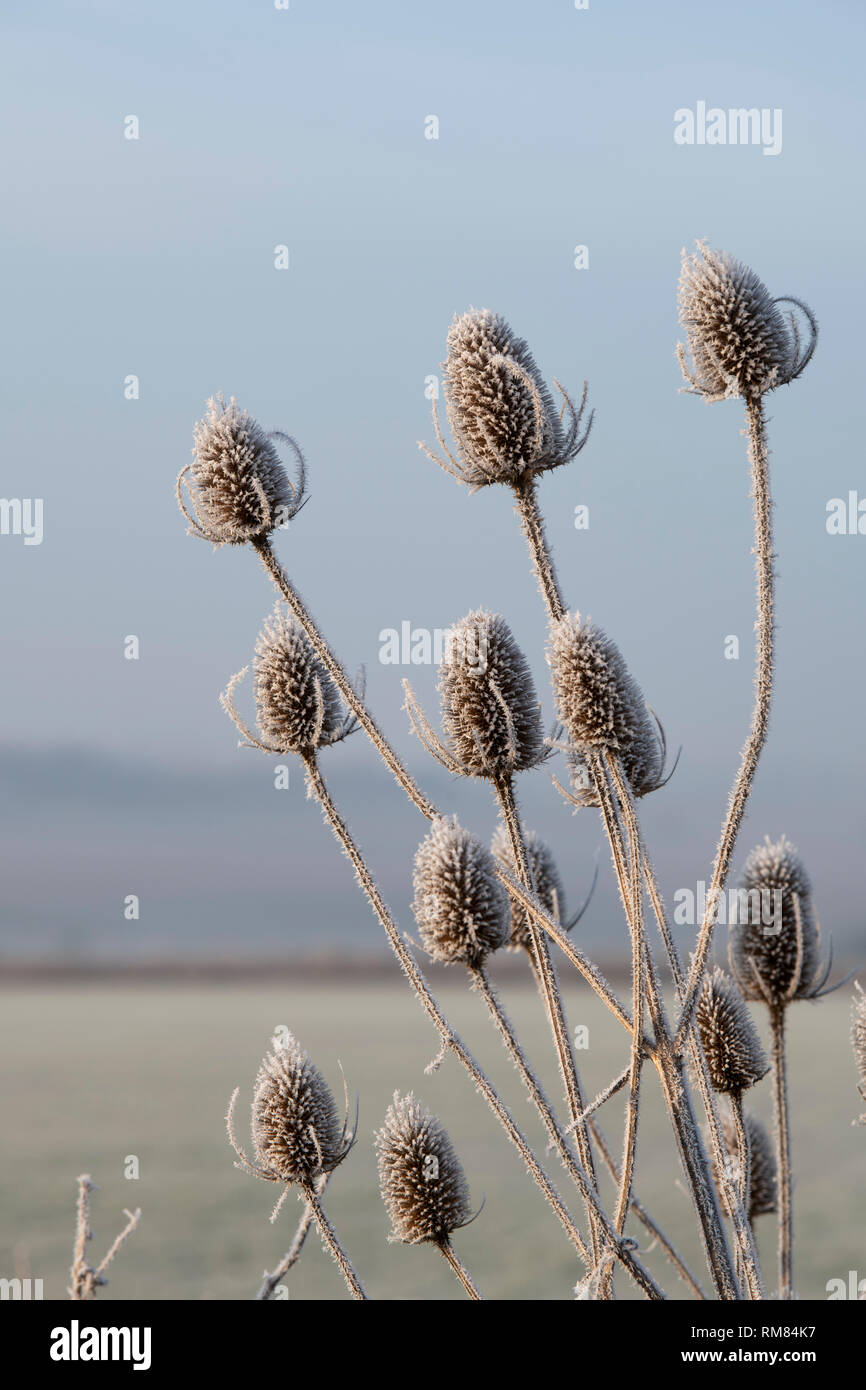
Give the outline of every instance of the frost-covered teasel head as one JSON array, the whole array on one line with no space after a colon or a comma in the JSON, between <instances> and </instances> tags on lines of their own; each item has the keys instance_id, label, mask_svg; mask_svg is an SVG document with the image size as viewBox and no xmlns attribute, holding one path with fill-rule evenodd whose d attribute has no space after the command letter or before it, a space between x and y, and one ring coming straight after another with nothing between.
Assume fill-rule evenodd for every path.
<instances>
[{"instance_id":1,"label":"frost-covered teasel head","mask_svg":"<svg viewBox=\"0 0 866 1390\"><path fill-rule=\"evenodd\" d=\"M616 644L597 626L577 613L568 614L552 625L548 653L557 713L569 741L568 755L572 781L571 799L578 805L598 805L598 800L589 764L594 754L618 754L633 794L639 798L664 785L665 740L660 726L648 707L640 689L629 672Z\"/></svg>"},{"instance_id":2,"label":"frost-covered teasel head","mask_svg":"<svg viewBox=\"0 0 866 1390\"><path fill-rule=\"evenodd\" d=\"M242 721L233 703L233 691L246 672L247 668L234 675L220 701L249 745L273 754L296 754L306 759L319 749L340 741L355 727L355 721L344 714L336 687L316 655L301 626L279 603L266 622L257 640L253 665L254 689L259 737L252 733Z\"/></svg>"},{"instance_id":3,"label":"frost-covered teasel head","mask_svg":"<svg viewBox=\"0 0 866 1390\"><path fill-rule=\"evenodd\" d=\"M393 1238L411 1244L430 1242L440 1245L448 1242L453 1232L470 1221L469 1193L462 1167L443 1125L410 1094L402 1098L395 1092L393 1103L388 1109L383 1127L376 1136L381 1195L392 1224Z\"/></svg>"},{"instance_id":4,"label":"frost-covered teasel head","mask_svg":"<svg viewBox=\"0 0 866 1390\"><path fill-rule=\"evenodd\" d=\"M781 1007L796 999L817 997L825 984L830 965L820 970L820 937L814 911L810 879L798 851L784 835L775 844L768 838L748 855L740 882L736 922L731 924L729 934L729 962L745 999L764 1002L771 1007Z\"/></svg>"},{"instance_id":5,"label":"frost-covered teasel head","mask_svg":"<svg viewBox=\"0 0 866 1390\"><path fill-rule=\"evenodd\" d=\"M444 743L433 732L406 682L407 708L414 729L430 752L453 773L499 781L539 764L549 754L544 745L539 705L529 666L502 616L479 610L468 614L449 631L449 641L438 673Z\"/></svg>"},{"instance_id":6,"label":"frost-covered teasel head","mask_svg":"<svg viewBox=\"0 0 866 1390\"><path fill-rule=\"evenodd\" d=\"M284 525L299 511L305 500L305 469L303 457L294 440L278 431L269 434L231 398L228 404L219 396L208 401L206 415L194 428L193 462L180 472L176 497L192 533L220 545L240 545L267 537L276 527ZM273 442L276 438L288 446L295 456L297 470L295 482L290 481ZM187 484L192 511L188 510L183 497L183 483Z\"/></svg>"},{"instance_id":7,"label":"frost-covered teasel head","mask_svg":"<svg viewBox=\"0 0 866 1390\"><path fill-rule=\"evenodd\" d=\"M801 301L787 297L772 298L757 274L734 258L698 241L698 254L683 254L679 288L679 317L686 334L691 366L686 361L686 348L681 343L677 350L681 368L691 390L710 401L739 396L751 401L799 376L813 355L817 338L817 324L810 310ZM795 309L802 313L807 321L808 341L804 347ZM785 313L778 307L784 303L795 307Z\"/></svg>"},{"instance_id":8,"label":"frost-covered teasel head","mask_svg":"<svg viewBox=\"0 0 866 1390\"><path fill-rule=\"evenodd\" d=\"M563 398L562 411L555 404L525 341L516 335L502 316L487 309L472 309L454 318L448 333L443 386L448 421L456 446L456 458L442 438L434 397L434 427L446 461L420 446L444 469L474 490L498 482L516 487L535 474L560 466L575 457L586 441L593 418L581 434L581 421L586 401L586 388L577 410L562 387L555 383Z\"/></svg>"},{"instance_id":9,"label":"frost-covered teasel head","mask_svg":"<svg viewBox=\"0 0 866 1390\"><path fill-rule=\"evenodd\" d=\"M508 938L509 910L507 896L495 877L495 866L489 850L474 836L460 826L455 817L441 817L434 821L430 833L420 844L414 862L414 911L423 945L432 959L446 964L460 963L474 969L482 965L488 954L504 946Z\"/></svg>"},{"instance_id":10,"label":"frost-covered teasel head","mask_svg":"<svg viewBox=\"0 0 866 1390\"><path fill-rule=\"evenodd\" d=\"M712 1084L716 1091L737 1096L754 1085L768 1073L769 1066L757 1032L741 993L734 981L718 967L705 978L697 1003L696 1018Z\"/></svg>"},{"instance_id":11,"label":"frost-covered teasel head","mask_svg":"<svg viewBox=\"0 0 866 1390\"><path fill-rule=\"evenodd\" d=\"M253 1175L269 1181L310 1186L320 1176L331 1171L344 1159L352 1144L345 1122L340 1124L332 1094L320 1072L292 1035L288 1034L281 1045L267 1055L260 1066L255 1082L251 1124L254 1159L249 1159L234 1137L233 1112L237 1091L233 1094L227 1118L229 1138L238 1156L238 1166Z\"/></svg>"}]
</instances>

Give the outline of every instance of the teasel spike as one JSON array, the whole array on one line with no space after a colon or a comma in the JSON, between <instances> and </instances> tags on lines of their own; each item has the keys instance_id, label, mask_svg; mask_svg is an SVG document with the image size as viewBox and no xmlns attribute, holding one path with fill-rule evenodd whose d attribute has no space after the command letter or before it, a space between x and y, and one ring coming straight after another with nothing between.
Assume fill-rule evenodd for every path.
<instances>
[{"instance_id":1,"label":"teasel spike","mask_svg":"<svg viewBox=\"0 0 866 1390\"><path fill-rule=\"evenodd\" d=\"M733 1095L740 1094L754 1085L768 1073L769 1067L756 1029L750 1017L744 1000L733 979L717 967L705 979L697 1007L696 1017L713 1087L717 1092Z\"/></svg>"},{"instance_id":2,"label":"teasel spike","mask_svg":"<svg viewBox=\"0 0 866 1390\"><path fill-rule=\"evenodd\" d=\"M461 827L455 816L438 818L416 852L413 877L414 899L413 908L424 948L432 959L447 964L460 963L474 969L481 966L489 954L505 945L508 939L509 899L495 876L495 868L491 854L479 840Z\"/></svg>"},{"instance_id":3,"label":"teasel spike","mask_svg":"<svg viewBox=\"0 0 866 1390\"><path fill-rule=\"evenodd\" d=\"M448 335L443 384L447 417L459 457L455 456L443 437L435 396L432 403L433 427L445 460L419 441L419 447L448 473L473 491L497 483L518 487L540 473L560 466L575 458L586 442L592 425L592 415L581 433L587 393L586 385L578 408L558 381L554 382L564 401L558 412L525 341L515 335L503 317L488 310L471 310L453 319ZM562 425L567 412L569 420L567 428Z\"/></svg>"},{"instance_id":4,"label":"teasel spike","mask_svg":"<svg viewBox=\"0 0 866 1390\"><path fill-rule=\"evenodd\" d=\"M303 456L295 440L280 431L268 433L231 398L228 405L220 395L208 400L206 416L195 426L193 460L178 475L176 494L180 509L189 524L189 532L218 546L225 544L238 545L261 539L296 516L306 501L306 472ZM290 480L274 445L274 438L287 445L295 455L297 469L295 483ZM187 489L189 509L184 499L183 488Z\"/></svg>"},{"instance_id":5,"label":"teasel spike","mask_svg":"<svg viewBox=\"0 0 866 1390\"><path fill-rule=\"evenodd\" d=\"M457 1275L470 1297L477 1300L481 1297L453 1250L451 1236L476 1218L471 1214L468 1188L462 1167L444 1127L411 1093L402 1098L396 1090L383 1124L375 1136L381 1194L392 1225L392 1239L410 1244L430 1243L436 1246Z\"/></svg>"}]
</instances>

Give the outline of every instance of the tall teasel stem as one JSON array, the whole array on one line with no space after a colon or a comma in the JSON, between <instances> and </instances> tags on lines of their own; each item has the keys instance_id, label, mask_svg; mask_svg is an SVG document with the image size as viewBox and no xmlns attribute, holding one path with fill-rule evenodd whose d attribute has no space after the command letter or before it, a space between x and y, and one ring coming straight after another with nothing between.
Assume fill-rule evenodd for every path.
<instances>
[{"instance_id":1,"label":"tall teasel stem","mask_svg":"<svg viewBox=\"0 0 866 1390\"><path fill-rule=\"evenodd\" d=\"M744 1212L748 1215L750 1204L750 1192L751 1148L748 1131L744 1119L742 1091L730 1095L730 1103L737 1143L737 1172L740 1202Z\"/></svg>"},{"instance_id":2,"label":"tall teasel stem","mask_svg":"<svg viewBox=\"0 0 866 1390\"><path fill-rule=\"evenodd\" d=\"M257 1301L269 1301L280 1282L299 1259L314 1217L313 1209L309 1203L305 1203L291 1246L283 1258L273 1270L266 1274L256 1296ZM317 1188L320 1197L324 1191L330 1178L330 1173L323 1173L317 1181Z\"/></svg>"},{"instance_id":3,"label":"tall teasel stem","mask_svg":"<svg viewBox=\"0 0 866 1390\"><path fill-rule=\"evenodd\" d=\"M490 1015L527 1090L564 1165L602 1228L607 1225L609 1231L613 1230L609 1221L605 1222L596 1191L597 1184L591 1185L586 1172L576 1158L558 1122L552 1107L516 1036L512 1025L494 989L485 969L480 967L471 971L475 986L487 1005ZM647 1296L656 1299L665 1297L660 1289L653 1291L646 1286ZM646 1227L658 1236L658 1229L651 1224ZM618 1255L618 1245L613 1241L614 1250Z\"/></svg>"},{"instance_id":4,"label":"tall teasel stem","mask_svg":"<svg viewBox=\"0 0 866 1390\"><path fill-rule=\"evenodd\" d=\"M586 1124L580 1118L584 1108L584 1101L554 965L546 938L536 923L528 916L527 921L531 940L534 968L539 989L547 1011L567 1100L570 1119L575 1126L576 1138L581 1161L594 1189L598 1186ZM514 791L513 779L503 778L495 783L495 791L509 838L514 861L519 877L528 891L534 892L535 886ZM596 1263L599 1255L597 1224L590 1211L590 1222L593 1240L593 1253Z\"/></svg>"},{"instance_id":5,"label":"tall teasel stem","mask_svg":"<svg viewBox=\"0 0 866 1390\"><path fill-rule=\"evenodd\" d=\"M785 1004L777 1004L769 1009L770 1022L772 1077L776 1142L778 1199L778 1260L779 1298L784 1301L793 1299L793 1221L790 1129L785 1032L786 1008Z\"/></svg>"},{"instance_id":6,"label":"tall teasel stem","mask_svg":"<svg viewBox=\"0 0 866 1390\"><path fill-rule=\"evenodd\" d=\"M449 1265L470 1299L477 1301L483 1301L483 1297L476 1286L467 1270L460 1260L449 1240L440 1241L437 1247L441 1255Z\"/></svg>"},{"instance_id":7,"label":"tall teasel stem","mask_svg":"<svg viewBox=\"0 0 866 1390\"><path fill-rule=\"evenodd\" d=\"M303 1193L312 1212L324 1243L343 1276L353 1298L360 1301L367 1300L367 1296L349 1259L342 1247L335 1231L324 1211L314 1182L302 1185Z\"/></svg>"},{"instance_id":8,"label":"tall teasel stem","mask_svg":"<svg viewBox=\"0 0 866 1390\"><path fill-rule=\"evenodd\" d=\"M745 400L754 507L757 605L755 699L750 731L742 752L740 765L732 789L712 872L705 913L684 995L677 1035L677 1047L683 1047L701 985L712 940L719 897L724 889L737 837L768 730L774 671L774 570L769 459L763 398L759 394Z\"/></svg>"},{"instance_id":9,"label":"tall teasel stem","mask_svg":"<svg viewBox=\"0 0 866 1390\"><path fill-rule=\"evenodd\" d=\"M545 533L543 516L538 501L536 476L529 472L513 489L517 504L516 509L528 547L535 575L551 620L556 621L565 615L566 607Z\"/></svg>"},{"instance_id":10,"label":"tall teasel stem","mask_svg":"<svg viewBox=\"0 0 866 1390\"><path fill-rule=\"evenodd\" d=\"M568 1237L587 1265L591 1265L591 1254L565 1206L497 1092L475 1059L447 1021L388 910L352 836L331 798L314 755L304 758L310 790L355 870L359 882L386 934L403 971L444 1044L460 1061L500 1122L507 1135L520 1154L530 1174L556 1214ZM658 1297L658 1286L629 1248L620 1245L618 1256L640 1288ZM597 1210L601 1220L605 1214L599 1204Z\"/></svg>"}]
</instances>

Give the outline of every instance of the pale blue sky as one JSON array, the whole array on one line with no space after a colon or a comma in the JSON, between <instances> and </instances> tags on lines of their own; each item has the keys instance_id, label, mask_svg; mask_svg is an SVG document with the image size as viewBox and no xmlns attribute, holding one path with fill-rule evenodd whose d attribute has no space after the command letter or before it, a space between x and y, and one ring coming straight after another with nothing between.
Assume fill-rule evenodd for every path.
<instances>
[{"instance_id":1,"label":"pale blue sky","mask_svg":"<svg viewBox=\"0 0 866 1390\"><path fill-rule=\"evenodd\" d=\"M543 500L567 598L614 635L684 759L673 783L646 808L670 889L705 874L751 702L751 520L739 405L706 406L678 393L676 289L680 248L700 235L752 264L774 292L806 298L821 320L820 350L802 380L770 399L779 576L779 678L772 733L745 836L789 831L812 865L827 924L862 934L858 875L864 834L863 619L866 537L828 537L825 503L866 485L862 454L863 7L857 3L616 4L593 0L587 13L566 3L313 3L159 3L5 5L2 54L4 232L3 495L45 498L44 544L0 536L4 600L3 740L27 748L87 750L230 778L241 755L215 696L245 661L272 599L249 554L212 550L186 536L171 494L207 396L221 390L302 443L310 465L312 500L279 549L349 666L367 662L374 709L423 776L424 758L407 736L397 669L377 664L378 634L387 625L443 626L479 604L503 611L531 659L545 697L544 626L506 494L467 495L416 450L431 433L423 379L438 370L450 317L471 304L498 309L528 340L543 371L577 388L588 376L597 425L581 458L544 482ZM674 145L673 111L697 103L783 109L783 152ZM541 788L536 819L564 847L577 837L583 864L599 839L592 818L571 822ZM338 755L354 770L368 764L359 739ZM122 660L125 634L140 636L141 661ZM289 244L291 270L273 270L274 244ZM726 634L741 636L741 661L722 659ZM590 506L590 531L573 530L574 504ZM141 399L123 400L126 374L140 376ZM141 140L122 138L126 115L139 116ZM575 244L589 246L590 269L573 269ZM424 140L426 115L439 116L440 140ZM412 672L431 706L432 676Z\"/></svg>"}]
</instances>

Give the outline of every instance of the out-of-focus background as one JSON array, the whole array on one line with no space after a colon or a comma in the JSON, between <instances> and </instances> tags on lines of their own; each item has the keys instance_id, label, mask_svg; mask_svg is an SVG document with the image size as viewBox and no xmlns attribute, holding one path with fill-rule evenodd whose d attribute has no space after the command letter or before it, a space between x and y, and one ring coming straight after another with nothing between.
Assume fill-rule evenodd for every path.
<instances>
[{"instance_id":1,"label":"out-of-focus background","mask_svg":"<svg viewBox=\"0 0 866 1390\"><path fill-rule=\"evenodd\" d=\"M39 9L12 1L3 17L5 256L2 443L4 499L43 506L38 545L2 510L4 688L0 751L4 1100L0 1275L22 1258L50 1267L51 1296L62 1296L70 1180L85 1166L102 1185L96 1221L106 1235L120 1207L138 1199L150 1212L115 1294L240 1298L283 1237L255 1224L271 1197L232 1171L219 1136L224 1093L251 1076L275 1024L285 1022L323 1059L345 1057L369 1132L395 1085L449 1098L492 1208L465 1236L504 1297L526 1293L526 1280L481 1238L485 1227L518 1233L522 1260L540 1242L531 1293L562 1297L572 1270L544 1263L557 1240L494 1134L458 1077L423 1077L432 1042L389 966L384 941L293 766L279 789L275 759L240 750L216 696L246 662L274 597L249 552L212 548L187 536L172 493L209 395L232 395L267 427L291 431L308 456L312 499L277 548L348 667L366 666L371 707L432 798L486 838L496 822L485 788L455 783L408 734L401 682L406 676L435 717L435 669L381 661L388 630L435 633L475 606L503 612L530 660L548 719L544 618L507 494L492 488L470 497L416 449L432 436L429 396L452 315L473 305L498 309L529 342L543 372L578 392L587 377L597 420L585 452L542 484L543 507L567 599L615 637L682 759L670 785L643 803L644 824L668 902L705 882L752 702L751 506L739 404L705 405L678 392L676 292L680 250L702 236L753 265L773 292L806 299L822 324L819 351L801 381L769 398L778 565L778 677L772 728L734 863L766 835L792 837L811 870L821 923L846 967L863 959L863 534L829 535L827 505L840 498L855 522L863 493L860 251L863 11L857 3L730 2L723 11L628 3L365 5L190 0L185 6L61 3ZM847 1128L855 1076L845 1040L847 990L797 1022L803 1163L798 1180L804 1284L844 1257L857 1133ZM411 930L411 856L425 828L358 735L326 756L326 774L402 924ZM556 850L571 907L582 901L598 859L601 877L580 938L614 972L628 948L596 814L570 815L542 768L520 783L525 818ZM675 112L698 105L781 111L781 148L675 144ZM333 1187L361 1247L383 1237L366 1140ZM409 1278L438 1298L451 1286L421 1253L381 1249L374 1263L386 1295ZM619 1064L621 1045L601 1022L586 1065L600 1085ZM649 1149L641 1176L662 1205L676 1203L675 1168ZM315 1250L291 1296L330 1296L333 1275ZM120 1179L125 1153L146 1153L137 1185ZM507 978L533 1030L533 994ZM684 955L695 935L688 921L675 928ZM177 1242L171 1273L156 1257ZM581 991L572 1022L593 1005Z\"/></svg>"}]
</instances>

